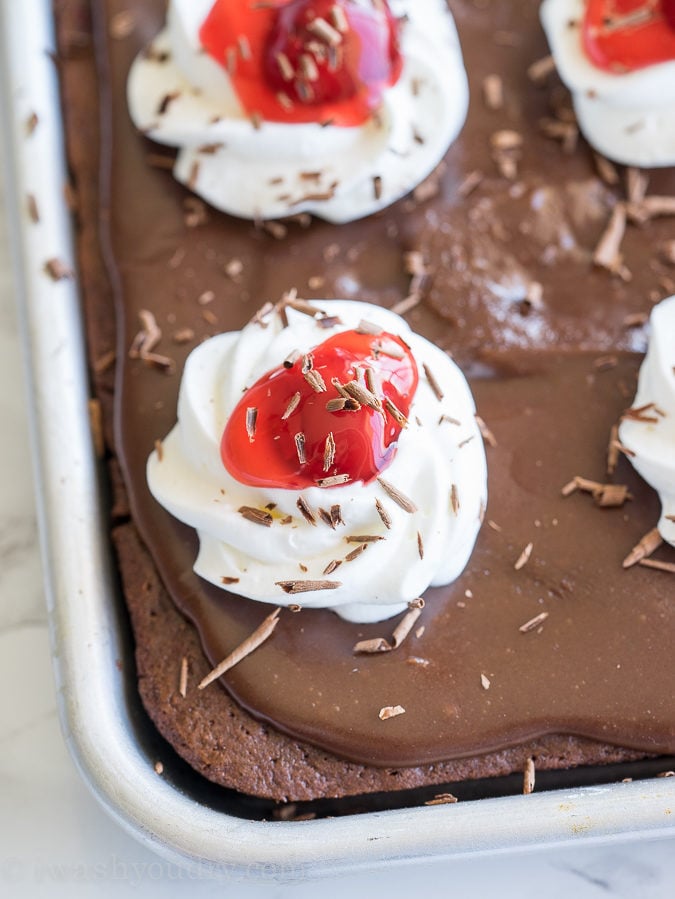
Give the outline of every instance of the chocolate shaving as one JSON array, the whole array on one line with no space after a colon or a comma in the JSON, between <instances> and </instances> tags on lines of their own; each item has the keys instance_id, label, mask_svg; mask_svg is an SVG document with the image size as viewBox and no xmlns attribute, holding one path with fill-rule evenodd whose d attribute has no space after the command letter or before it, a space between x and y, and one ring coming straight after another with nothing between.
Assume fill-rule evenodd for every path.
<instances>
[{"instance_id":1,"label":"chocolate shaving","mask_svg":"<svg viewBox=\"0 0 675 899\"><path fill-rule=\"evenodd\" d=\"M417 535L417 539L418 553L421 561L424 559L424 547L422 534L418 530Z\"/></svg>"},{"instance_id":2,"label":"chocolate shaving","mask_svg":"<svg viewBox=\"0 0 675 899\"><path fill-rule=\"evenodd\" d=\"M381 335L383 331L382 327L376 324L363 319L362 319L355 330L358 334L377 336Z\"/></svg>"},{"instance_id":3,"label":"chocolate shaving","mask_svg":"<svg viewBox=\"0 0 675 899\"><path fill-rule=\"evenodd\" d=\"M533 758L529 757L525 763L523 775L523 795L529 795L534 791L535 785L535 766Z\"/></svg>"},{"instance_id":4,"label":"chocolate shaving","mask_svg":"<svg viewBox=\"0 0 675 899\"><path fill-rule=\"evenodd\" d=\"M248 407L246 411L246 429L249 440L250 443L254 442L255 436L258 411L257 407Z\"/></svg>"},{"instance_id":5,"label":"chocolate shaving","mask_svg":"<svg viewBox=\"0 0 675 899\"><path fill-rule=\"evenodd\" d=\"M325 568L322 573L326 575L332 574L343 562L340 560L332 560Z\"/></svg>"},{"instance_id":6,"label":"chocolate shaving","mask_svg":"<svg viewBox=\"0 0 675 899\"><path fill-rule=\"evenodd\" d=\"M345 562L350 562L354 560L364 553L367 549L369 544L367 543L362 543L353 550L346 555L344 559Z\"/></svg>"},{"instance_id":7,"label":"chocolate shaving","mask_svg":"<svg viewBox=\"0 0 675 899\"><path fill-rule=\"evenodd\" d=\"M351 411L357 411L361 408L361 404L351 398L349 400L341 396L339 397L330 399L326 404L326 408L328 412Z\"/></svg>"},{"instance_id":8,"label":"chocolate shaving","mask_svg":"<svg viewBox=\"0 0 675 899\"><path fill-rule=\"evenodd\" d=\"M625 315L622 323L625 328L635 328L644 326L647 322L649 317L647 313L639 312L629 314Z\"/></svg>"},{"instance_id":9,"label":"chocolate shaving","mask_svg":"<svg viewBox=\"0 0 675 899\"><path fill-rule=\"evenodd\" d=\"M529 620L518 628L521 633L528 633L538 628L549 616L549 612L541 612L541 613Z\"/></svg>"},{"instance_id":10,"label":"chocolate shaving","mask_svg":"<svg viewBox=\"0 0 675 899\"><path fill-rule=\"evenodd\" d=\"M575 150L577 146L580 132L578 126L575 122L565 121L561 121L557 119L543 118L539 123L539 127L542 133L547 137L561 142L563 151L568 154L572 154Z\"/></svg>"},{"instance_id":11,"label":"chocolate shaving","mask_svg":"<svg viewBox=\"0 0 675 899\"><path fill-rule=\"evenodd\" d=\"M524 548L517 560L514 564L514 569L517 571L521 569L526 565L530 558L532 553L533 547L533 543L529 542Z\"/></svg>"},{"instance_id":12,"label":"chocolate shaving","mask_svg":"<svg viewBox=\"0 0 675 899\"><path fill-rule=\"evenodd\" d=\"M439 418L438 423L439 425L445 422L449 423L456 426L461 426L461 422L457 419L452 417L445 414L442 414Z\"/></svg>"},{"instance_id":13,"label":"chocolate shaving","mask_svg":"<svg viewBox=\"0 0 675 899\"><path fill-rule=\"evenodd\" d=\"M405 713L405 709L400 705L394 706L385 706L379 710L378 717L383 721L399 716Z\"/></svg>"},{"instance_id":14,"label":"chocolate shaving","mask_svg":"<svg viewBox=\"0 0 675 899\"><path fill-rule=\"evenodd\" d=\"M424 607L424 602L413 604L417 601L413 601L409 606L408 610L395 628L392 634L392 650L400 647L412 631L414 626L418 620Z\"/></svg>"},{"instance_id":15,"label":"chocolate shaving","mask_svg":"<svg viewBox=\"0 0 675 899\"><path fill-rule=\"evenodd\" d=\"M390 652L393 648L389 642L384 638L380 637L376 637L357 642L352 649L355 654L376 654L386 652Z\"/></svg>"},{"instance_id":16,"label":"chocolate shaving","mask_svg":"<svg viewBox=\"0 0 675 899\"><path fill-rule=\"evenodd\" d=\"M179 678L179 694L182 698L186 698L187 693L188 671L188 660L186 656L183 656L181 662Z\"/></svg>"},{"instance_id":17,"label":"chocolate shaving","mask_svg":"<svg viewBox=\"0 0 675 899\"><path fill-rule=\"evenodd\" d=\"M625 569L631 567L652 555L663 543L663 539L657 527L655 527L645 534L626 557L623 561L622 565Z\"/></svg>"},{"instance_id":18,"label":"chocolate shaving","mask_svg":"<svg viewBox=\"0 0 675 899\"><path fill-rule=\"evenodd\" d=\"M565 498L578 490L591 494L598 505L602 507L619 507L632 498L627 485L605 484L576 475L572 480L563 487L561 493Z\"/></svg>"},{"instance_id":19,"label":"chocolate shaving","mask_svg":"<svg viewBox=\"0 0 675 899\"><path fill-rule=\"evenodd\" d=\"M39 118L36 112L31 112L26 121L25 125L26 135L29 137L34 133L39 123Z\"/></svg>"},{"instance_id":20,"label":"chocolate shaving","mask_svg":"<svg viewBox=\"0 0 675 899\"><path fill-rule=\"evenodd\" d=\"M427 800L424 803L425 806L434 806L448 804L454 804L458 802L457 797L450 793L440 793L435 795L433 799Z\"/></svg>"},{"instance_id":21,"label":"chocolate shaving","mask_svg":"<svg viewBox=\"0 0 675 899\"><path fill-rule=\"evenodd\" d=\"M670 216L675 215L675 196L664 196L652 195L646 197L639 202L629 203L627 211L631 221L641 225L653 218L664 216Z\"/></svg>"},{"instance_id":22,"label":"chocolate shaving","mask_svg":"<svg viewBox=\"0 0 675 899\"><path fill-rule=\"evenodd\" d=\"M96 374L100 374L110 369L114 365L116 358L116 350L109 350L97 358L93 364L93 370Z\"/></svg>"},{"instance_id":23,"label":"chocolate shaving","mask_svg":"<svg viewBox=\"0 0 675 899\"><path fill-rule=\"evenodd\" d=\"M495 437L491 430L487 426L482 418L476 414L475 419L484 441L490 446L494 448L498 445Z\"/></svg>"},{"instance_id":24,"label":"chocolate shaving","mask_svg":"<svg viewBox=\"0 0 675 899\"><path fill-rule=\"evenodd\" d=\"M411 293L405 298L392 306L391 311L401 316L404 315L422 302L422 295L418 293Z\"/></svg>"},{"instance_id":25,"label":"chocolate shaving","mask_svg":"<svg viewBox=\"0 0 675 899\"><path fill-rule=\"evenodd\" d=\"M294 365L302 355L298 349L293 349L282 362L284 368L289 369L293 367Z\"/></svg>"},{"instance_id":26,"label":"chocolate shaving","mask_svg":"<svg viewBox=\"0 0 675 899\"><path fill-rule=\"evenodd\" d=\"M316 17L309 22L306 27L314 35L330 47L338 47L343 41L342 35L338 29L333 27L328 21L321 17Z\"/></svg>"},{"instance_id":27,"label":"chocolate shaving","mask_svg":"<svg viewBox=\"0 0 675 899\"><path fill-rule=\"evenodd\" d=\"M290 400L285 411L284 412L281 417L282 420L287 420L297 408L300 402L301 398L300 392L296 392Z\"/></svg>"},{"instance_id":28,"label":"chocolate shaving","mask_svg":"<svg viewBox=\"0 0 675 899\"><path fill-rule=\"evenodd\" d=\"M607 453L607 471L608 475L612 475L616 470L620 454L619 450L618 431L618 427L615 423L610 430Z\"/></svg>"},{"instance_id":29,"label":"chocolate shaving","mask_svg":"<svg viewBox=\"0 0 675 899\"><path fill-rule=\"evenodd\" d=\"M373 342L372 347L373 353L376 359L381 354L396 359L402 359L405 357L405 353L398 343L392 340L384 338L386 339L377 340Z\"/></svg>"},{"instance_id":30,"label":"chocolate shaving","mask_svg":"<svg viewBox=\"0 0 675 899\"><path fill-rule=\"evenodd\" d=\"M93 398L88 400L88 409L90 426L95 454L98 459L102 459L105 454L105 445L103 429L103 420L101 404L98 399Z\"/></svg>"},{"instance_id":31,"label":"chocolate shaving","mask_svg":"<svg viewBox=\"0 0 675 899\"><path fill-rule=\"evenodd\" d=\"M26 204L29 218L32 223L37 224L40 220L40 214L36 198L34 194L30 193L26 197Z\"/></svg>"},{"instance_id":32,"label":"chocolate shaving","mask_svg":"<svg viewBox=\"0 0 675 899\"><path fill-rule=\"evenodd\" d=\"M139 358L147 364L159 368L167 373L173 372L175 365L174 361L166 356L154 353L154 349L161 339L162 333L153 314L147 310L140 310L138 314L143 329L138 332L132 343L129 353L131 359Z\"/></svg>"},{"instance_id":33,"label":"chocolate shaving","mask_svg":"<svg viewBox=\"0 0 675 899\"><path fill-rule=\"evenodd\" d=\"M530 64L527 70L527 75L530 80L537 84L542 84L552 74L556 71L556 67L554 59L552 55L548 55Z\"/></svg>"},{"instance_id":34,"label":"chocolate shaving","mask_svg":"<svg viewBox=\"0 0 675 899\"><path fill-rule=\"evenodd\" d=\"M323 378L319 371L313 368L302 373L305 379L315 392L319 393L326 392L327 388Z\"/></svg>"},{"instance_id":35,"label":"chocolate shaving","mask_svg":"<svg viewBox=\"0 0 675 899\"><path fill-rule=\"evenodd\" d=\"M195 160L192 165L190 171L186 184L189 189L195 191L198 183L199 175L201 169L201 165L199 161Z\"/></svg>"},{"instance_id":36,"label":"chocolate shaving","mask_svg":"<svg viewBox=\"0 0 675 899\"><path fill-rule=\"evenodd\" d=\"M124 39L128 37L133 33L136 23L136 14L131 10L122 10L111 17L109 27L109 33L111 37L116 40Z\"/></svg>"},{"instance_id":37,"label":"chocolate shaving","mask_svg":"<svg viewBox=\"0 0 675 899\"><path fill-rule=\"evenodd\" d=\"M329 512L321 507L318 507L318 515L322 522L330 527L334 530L334 526Z\"/></svg>"},{"instance_id":38,"label":"chocolate shaving","mask_svg":"<svg viewBox=\"0 0 675 899\"><path fill-rule=\"evenodd\" d=\"M342 517L341 506L338 504L333 504L330 510L330 514L331 522L334 529L339 525L346 525Z\"/></svg>"},{"instance_id":39,"label":"chocolate shaving","mask_svg":"<svg viewBox=\"0 0 675 899\"><path fill-rule=\"evenodd\" d=\"M436 398L439 402L443 399L444 395L443 391L433 373L427 364L423 363L423 368L426 378Z\"/></svg>"},{"instance_id":40,"label":"chocolate shaving","mask_svg":"<svg viewBox=\"0 0 675 899\"><path fill-rule=\"evenodd\" d=\"M403 428L407 427L408 420L404 414L403 414L389 397L385 397L384 403L386 410L390 413L397 423L397 424Z\"/></svg>"},{"instance_id":41,"label":"chocolate shaving","mask_svg":"<svg viewBox=\"0 0 675 899\"><path fill-rule=\"evenodd\" d=\"M454 482L451 486L450 497L450 503L452 511L456 515L459 513L460 505L457 486Z\"/></svg>"},{"instance_id":42,"label":"chocolate shaving","mask_svg":"<svg viewBox=\"0 0 675 899\"><path fill-rule=\"evenodd\" d=\"M649 182L649 178L647 174L641 170L630 165L626 170L626 193L630 204L641 203L644 199L646 195Z\"/></svg>"},{"instance_id":43,"label":"chocolate shaving","mask_svg":"<svg viewBox=\"0 0 675 899\"><path fill-rule=\"evenodd\" d=\"M379 398L376 396L366 387L357 381L353 380L341 386L343 388L340 392L344 391L349 396L358 402L359 404L367 406L379 412L382 412L382 404Z\"/></svg>"},{"instance_id":44,"label":"chocolate shaving","mask_svg":"<svg viewBox=\"0 0 675 899\"><path fill-rule=\"evenodd\" d=\"M490 110L494 111L502 109L504 104L503 82L500 76L496 74L488 74L483 80L482 89L483 87L483 96L486 107Z\"/></svg>"},{"instance_id":45,"label":"chocolate shaving","mask_svg":"<svg viewBox=\"0 0 675 899\"><path fill-rule=\"evenodd\" d=\"M324 472L327 472L332 466L335 459L336 447L334 437L332 432L329 432L326 438L324 450L323 467Z\"/></svg>"},{"instance_id":46,"label":"chocolate shaving","mask_svg":"<svg viewBox=\"0 0 675 899\"><path fill-rule=\"evenodd\" d=\"M298 459L301 465L305 465L307 461L305 451L305 436L303 432L299 432L295 434L294 439Z\"/></svg>"},{"instance_id":47,"label":"chocolate shaving","mask_svg":"<svg viewBox=\"0 0 675 899\"><path fill-rule=\"evenodd\" d=\"M228 586L239 582L241 578L230 576L222 576L220 579L221 585Z\"/></svg>"},{"instance_id":48,"label":"chocolate shaving","mask_svg":"<svg viewBox=\"0 0 675 899\"><path fill-rule=\"evenodd\" d=\"M344 538L349 543L370 543L382 541L386 537L379 535L351 535Z\"/></svg>"},{"instance_id":49,"label":"chocolate shaving","mask_svg":"<svg viewBox=\"0 0 675 899\"><path fill-rule=\"evenodd\" d=\"M595 249L593 256L593 261L596 266L604 268L613 273L620 273L623 259L620 253L621 246L625 232L626 224L626 204L619 202L614 207L610 219L600 240Z\"/></svg>"},{"instance_id":50,"label":"chocolate shaving","mask_svg":"<svg viewBox=\"0 0 675 899\"><path fill-rule=\"evenodd\" d=\"M46 261L44 267L45 271L52 280L56 282L72 278L74 273L71 267L57 257L53 257Z\"/></svg>"},{"instance_id":51,"label":"chocolate shaving","mask_svg":"<svg viewBox=\"0 0 675 899\"><path fill-rule=\"evenodd\" d=\"M606 371L615 368L618 364L618 357L614 354L597 357L592 364L597 371Z\"/></svg>"},{"instance_id":52,"label":"chocolate shaving","mask_svg":"<svg viewBox=\"0 0 675 899\"><path fill-rule=\"evenodd\" d=\"M267 511L254 507L246 506L242 506L237 510L245 519L253 523L268 527L272 526L273 520L272 515Z\"/></svg>"},{"instance_id":53,"label":"chocolate shaving","mask_svg":"<svg viewBox=\"0 0 675 899\"><path fill-rule=\"evenodd\" d=\"M658 408L655 403L651 402L639 407L632 407L624 411L621 416L621 420L628 420L645 423L658 424L660 420L664 415L663 411ZM646 414L653 411L654 415Z\"/></svg>"},{"instance_id":54,"label":"chocolate shaving","mask_svg":"<svg viewBox=\"0 0 675 899\"><path fill-rule=\"evenodd\" d=\"M275 582L275 585L280 586L285 593L292 595L308 592L323 590L333 590L342 586L341 582L325 580L290 580Z\"/></svg>"},{"instance_id":55,"label":"chocolate shaving","mask_svg":"<svg viewBox=\"0 0 675 899\"><path fill-rule=\"evenodd\" d=\"M391 499L405 511L412 514L418 511L417 507L412 500L400 491L392 484L380 476L376 479Z\"/></svg>"},{"instance_id":56,"label":"chocolate shaving","mask_svg":"<svg viewBox=\"0 0 675 899\"><path fill-rule=\"evenodd\" d=\"M604 156L596 152L593 155L596 169L600 177L608 186L613 186L619 183L619 174L614 164Z\"/></svg>"},{"instance_id":57,"label":"chocolate shaving","mask_svg":"<svg viewBox=\"0 0 675 899\"><path fill-rule=\"evenodd\" d=\"M642 566L670 573L675 574L675 563L674 563L646 558L640 560L638 564Z\"/></svg>"},{"instance_id":58,"label":"chocolate shaving","mask_svg":"<svg viewBox=\"0 0 675 899\"><path fill-rule=\"evenodd\" d=\"M165 94L160 101L157 108L156 114L161 116L166 114L171 104L181 96L181 91L173 91Z\"/></svg>"},{"instance_id":59,"label":"chocolate shaving","mask_svg":"<svg viewBox=\"0 0 675 899\"><path fill-rule=\"evenodd\" d=\"M377 511L383 523L387 529L391 529L392 523L391 517L381 503L379 499L376 498L375 503Z\"/></svg>"},{"instance_id":60,"label":"chocolate shaving","mask_svg":"<svg viewBox=\"0 0 675 899\"><path fill-rule=\"evenodd\" d=\"M297 501L296 505L307 522L312 525L316 527L316 519L304 497L300 496Z\"/></svg>"},{"instance_id":61,"label":"chocolate shaving","mask_svg":"<svg viewBox=\"0 0 675 899\"><path fill-rule=\"evenodd\" d=\"M258 628L251 634L217 666L199 683L198 688L200 691L217 679L253 652L271 636L278 623L281 608L277 607L271 614L267 616Z\"/></svg>"},{"instance_id":62,"label":"chocolate shaving","mask_svg":"<svg viewBox=\"0 0 675 899\"><path fill-rule=\"evenodd\" d=\"M317 485L320 487L331 487L345 484L350 481L351 478L349 474L339 474L337 475L325 478L321 478L317 480Z\"/></svg>"}]
</instances>

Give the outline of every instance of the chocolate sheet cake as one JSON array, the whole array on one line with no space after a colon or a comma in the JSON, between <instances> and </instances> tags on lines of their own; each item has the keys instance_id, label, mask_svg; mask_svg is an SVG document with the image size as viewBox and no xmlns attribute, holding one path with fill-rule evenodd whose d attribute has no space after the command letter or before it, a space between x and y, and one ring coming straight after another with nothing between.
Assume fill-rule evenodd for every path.
<instances>
[{"instance_id":1,"label":"chocolate sheet cake","mask_svg":"<svg viewBox=\"0 0 675 899\"><path fill-rule=\"evenodd\" d=\"M597 157L578 135L568 95L546 61L548 50L533 0L452 3L472 92L468 122L439 168L421 187L383 212L343 226L300 215L272 223L242 221L209 208L171 178L172 154L136 131L128 117L124 87L130 64L163 26L163 2L55 0L64 111L76 207L78 251L94 389L102 409L113 491L113 535L136 643L139 690L148 714L179 754L208 779L247 794L285 802L398 790L520 772L532 758L538 770L630 761L675 752L673 574L641 566L623 570L622 561L658 521L658 498L621 455L606 470L610 430L631 403L646 336L644 325L654 303L673 292L672 221L666 216L628 225L608 257L597 252L618 204L675 193L673 168L637 173ZM265 301L275 302L292 290L309 299L348 297L402 310L415 330L454 356L469 377L488 446L489 504L478 542L464 574L450 586L427 590L419 630L391 654L354 656L357 641L391 634L392 622L354 625L325 610L282 611L275 636L206 690L197 684L273 610L211 586L193 574L196 537L152 500L145 479L146 457L174 423L180 375L188 352L213 333L241 328ZM129 352L148 325L147 310L162 333L149 361ZM407 713L382 721L377 710L399 704ZM672 564L672 550L661 548L653 558Z\"/></svg>"}]
</instances>

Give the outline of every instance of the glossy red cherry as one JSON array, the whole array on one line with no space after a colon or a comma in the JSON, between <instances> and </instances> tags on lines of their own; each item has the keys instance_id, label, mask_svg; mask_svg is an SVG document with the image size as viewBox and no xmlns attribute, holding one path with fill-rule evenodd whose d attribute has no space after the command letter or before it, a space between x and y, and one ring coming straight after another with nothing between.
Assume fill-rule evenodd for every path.
<instances>
[{"instance_id":1,"label":"glossy red cherry","mask_svg":"<svg viewBox=\"0 0 675 899\"><path fill-rule=\"evenodd\" d=\"M398 41L398 23L385 0L281 0L260 5L216 0L200 31L200 40L206 51L226 68L245 111L270 121L331 123L346 126L361 124L380 105L384 90L398 80L403 66Z\"/></svg>"},{"instance_id":2,"label":"glossy red cherry","mask_svg":"<svg viewBox=\"0 0 675 899\"><path fill-rule=\"evenodd\" d=\"M265 53L265 70L267 78L275 91L283 93L295 103L314 105L352 99L360 101L365 116L380 103L383 90L397 79L401 67L396 21L386 4L364 3L358 4L350 0L293 0L278 11Z\"/></svg>"},{"instance_id":3,"label":"glossy red cherry","mask_svg":"<svg viewBox=\"0 0 675 899\"><path fill-rule=\"evenodd\" d=\"M295 360L290 359L267 373L246 391L227 422L221 441L221 459L234 479L251 486L296 489L318 486L330 487L356 481L369 482L388 466L394 457L399 436L406 421L418 381L417 366L408 347L401 338L384 332L377 335L352 330L335 335Z\"/></svg>"},{"instance_id":4,"label":"glossy red cherry","mask_svg":"<svg viewBox=\"0 0 675 899\"><path fill-rule=\"evenodd\" d=\"M671 29L675 30L675 0L661 0L661 4L664 17L667 23Z\"/></svg>"},{"instance_id":5,"label":"glossy red cherry","mask_svg":"<svg viewBox=\"0 0 675 899\"><path fill-rule=\"evenodd\" d=\"M583 45L588 56L596 66L617 74L625 73L675 59L675 0L662 0L656 3L650 3L645 0L588 0L583 25Z\"/></svg>"}]
</instances>

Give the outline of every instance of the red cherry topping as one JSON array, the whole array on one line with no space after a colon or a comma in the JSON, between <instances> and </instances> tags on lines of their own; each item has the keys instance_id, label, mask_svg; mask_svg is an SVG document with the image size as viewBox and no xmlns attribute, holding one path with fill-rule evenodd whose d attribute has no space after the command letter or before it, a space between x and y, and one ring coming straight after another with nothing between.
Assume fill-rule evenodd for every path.
<instances>
[{"instance_id":1,"label":"red cherry topping","mask_svg":"<svg viewBox=\"0 0 675 899\"><path fill-rule=\"evenodd\" d=\"M588 0L583 26L583 43L586 53L594 64L603 69L620 74L675 59L675 0L599 0Z\"/></svg>"},{"instance_id":2,"label":"red cherry topping","mask_svg":"<svg viewBox=\"0 0 675 899\"><path fill-rule=\"evenodd\" d=\"M256 114L267 120L300 123L330 121L334 124L348 126L362 124L381 102L384 90L398 80L403 66L398 43L398 23L385 0L278 0L258 5L227 0L216 0L200 31L200 39L207 52L227 69L242 105L249 115Z\"/></svg>"},{"instance_id":3,"label":"red cherry topping","mask_svg":"<svg viewBox=\"0 0 675 899\"><path fill-rule=\"evenodd\" d=\"M400 433L405 424L418 381L417 365L409 349L402 339L386 332L376 335L350 330L331 337L297 360L290 359L266 374L247 390L229 418L221 439L221 458L230 475L249 486L296 489L318 486L332 486L355 481L369 482L390 464L394 457Z\"/></svg>"}]
</instances>

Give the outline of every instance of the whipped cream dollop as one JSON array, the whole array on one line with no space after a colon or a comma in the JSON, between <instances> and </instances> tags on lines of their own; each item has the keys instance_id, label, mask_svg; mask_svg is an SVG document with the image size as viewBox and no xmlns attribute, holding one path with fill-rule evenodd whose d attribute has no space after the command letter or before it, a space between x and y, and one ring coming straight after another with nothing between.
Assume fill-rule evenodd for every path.
<instances>
[{"instance_id":1,"label":"whipped cream dollop","mask_svg":"<svg viewBox=\"0 0 675 899\"><path fill-rule=\"evenodd\" d=\"M401 612L428 587L444 585L458 577L470 557L485 509L487 472L484 448L476 421L473 398L462 372L445 352L411 331L404 319L385 309L354 301L312 301L318 310L340 319L327 328L311 316L286 307L287 327L276 310L240 331L221 334L202 343L187 359L180 388L177 424L148 461L147 476L151 493L172 515L196 529L201 546L193 570L209 582L248 598L276 604L331 608L348 621L367 622L381 620ZM229 417L243 396L243 391L299 347L312 348L334 334L358 327L365 320L402 339L410 348L421 376L393 460L377 480L326 487L312 486L302 490L249 486L234 479L221 461L220 442ZM288 594L280 584L329 580L334 587ZM241 514L242 507L271 510L272 522L267 528ZM406 509L385 489L391 485L413 504ZM332 525L318 515L318 510L340 509ZM353 553L363 543L353 537L368 535L365 551ZM316 520L310 522L299 509L299 500Z\"/></svg>"},{"instance_id":2,"label":"whipped cream dollop","mask_svg":"<svg viewBox=\"0 0 675 899\"><path fill-rule=\"evenodd\" d=\"M560 77L571 91L579 126L590 144L603 155L620 163L642 167L668 166L675 164L675 60L662 62L624 73L608 72L596 66L587 55L582 42L582 23L585 12L585 0L544 0L541 7L541 18Z\"/></svg>"},{"instance_id":3,"label":"whipped cream dollop","mask_svg":"<svg viewBox=\"0 0 675 899\"><path fill-rule=\"evenodd\" d=\"M306 211L336 223L352 221L382 209L413 189L435 168L463 126L468 106L468 86L456 29L445 0L391 0L392 12L403 17L400 36L403 70L397 82L385 90L381 108L361 126L340 127L324 123L304 124L265 121L253 123L242 107L227 71L202 49L198 34L214 0L171 0L166 25L149 50L139 55L132 66L128 82L128 106L135 125L153 140L179 148L174 170L175 177L218 209L247 219L271 219Z\"/></svg>"},{"instance_id":4,"label":"whipped cream dollop","mask_svg":"<svg viewBox=\"0 0 675 899\"><path fill-rule=\"evenodd\" d=\"M637 471L659 494L663 506L658 528L663 539L675 546L675 295L658 304L653 310L650 318L651 332L649 347L640 370L637 393L632 407L641 410L640 420L628 418L621 423L619 431L620 442L633 453L630 459Z\"/></svg>"}]
</instances>

